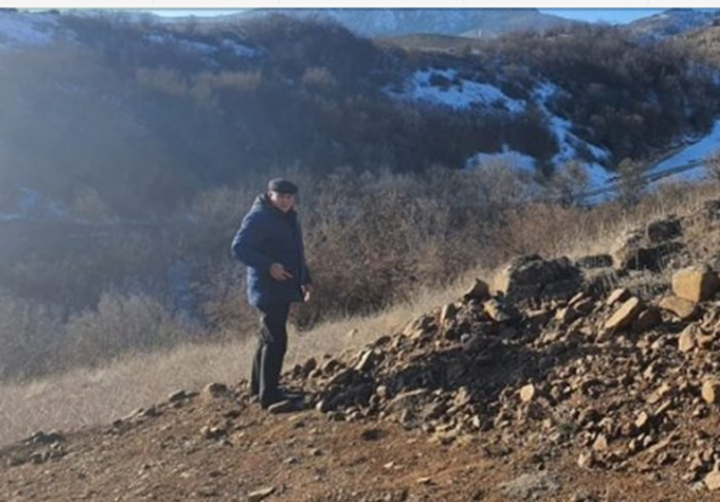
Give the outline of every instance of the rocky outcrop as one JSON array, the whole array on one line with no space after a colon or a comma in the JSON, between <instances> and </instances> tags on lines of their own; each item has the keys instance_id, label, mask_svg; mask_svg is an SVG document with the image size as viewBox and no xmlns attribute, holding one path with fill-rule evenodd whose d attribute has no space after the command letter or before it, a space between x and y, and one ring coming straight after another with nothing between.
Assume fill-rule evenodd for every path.
<instances>
[{"instance_id":1,"label":"rocky outcrop","mask_svg":"<svg viewBox=\"0 0 720 502\"><path fill-rule=\"evenodd\" d=\"M576 293L580 286L582 278L580 270L568 258L561 258L553 260L544 260L535 254L516 258L502 270L496 279L498 288L509 301L520 304L536 303L544 301L559 299L568 299Z\"/></svg>"}]
</instances>

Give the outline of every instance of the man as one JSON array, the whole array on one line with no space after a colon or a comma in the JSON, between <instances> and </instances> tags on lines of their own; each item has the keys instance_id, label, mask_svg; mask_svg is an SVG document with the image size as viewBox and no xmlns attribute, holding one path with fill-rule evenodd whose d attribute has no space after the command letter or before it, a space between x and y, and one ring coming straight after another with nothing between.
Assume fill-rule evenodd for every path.
<instances>
[{"instance_id":1,"label":"man","mask_svg":"<svg viewBox=\"0 0 720 502\"><path fill-rule=\"evenodd\" d=\"M232 242L232 254L247 266L247 291L249 303L261 312L261 326L258 347L254 357L251 378L251 393L259 397L260 406L265 409L274 404L286 401L292 397L284 393L278 386L287 344L286 326L291 302L309 301L312 290L311 278L305 261L302 235L294 205L298 187L288 180L279 178L269 181L267 192L257 197L251 209L243 219L240 227Z\"/></svg>"}]
</instances>

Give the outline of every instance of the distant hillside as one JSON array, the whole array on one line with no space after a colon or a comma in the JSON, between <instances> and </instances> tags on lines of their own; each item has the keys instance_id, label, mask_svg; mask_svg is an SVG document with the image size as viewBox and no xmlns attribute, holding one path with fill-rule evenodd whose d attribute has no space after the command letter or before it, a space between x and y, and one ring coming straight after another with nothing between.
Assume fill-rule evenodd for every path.
<instances>
[{"instance_id":1,"label":"distant hillside","mask_svg":"<svg viewBox=\"0 0 720 502\"><path fill-rule=\"evenodd\" d=\"M712 26L697 30L687 34L678 40L678 44L683 46L684 49L693 53L697 59L720 70L720 21Z\"/></svg>"},{"instance_id":2,"label":"distant hillside","mask_svg":"<svg viewBox=\"0 0 720 502\"><path fill-rule=\"evenodd\" d=\"M660 152L685 137L707 131L720 110L720 92L711 71L693 64L684 53L640 46L613 28L584 26L541 33L519 33L492 40L429 36L420 47L405 42L419 37L377 42L357 36L335 22L275 16L208 23L155 23L151 17L130 17L117 14L36 14L1 12L0 17L2 80L0 137L4 169L0 212L144 218L149 214L174 214L203 190L236 184L252 175L293 167L322 175L344 165L357 170L421 171L435 164L458 169L477 161L477 155L512 151L524 156L526 168L547 176L561 164L574 160L611 169L624 158L642 159Z\"/></svg>"},{"instance_id":3,"label":"distant hillside","mask_svg":"<svg viewBox=\"0 0 720 502\"><path fill-rule=\"evenodd\" d=\"M493 37L516 31L542 31L555 27L572 25L577 23L561 17L543 14L536 9L526 9L520 8L506 9L377 9L344 8L340 9L255 9L232 17L239 18L252 18L275 14L291 15L301 18L328 18L338 22L357 34L370 37L385 36L398 36L416 33Z\"/></svg>"},{"instance_id":4,"label":"distant hillside","mask_svg":"<svg viewBox=\"0 0 720 502\"><path fill-rule=\"evenodd\" d=\"M720 22L720 10L710 11L685 8L676 8L667 10L655 15L639 19L627 25L624 29L633 35L645 40L659 40L709 26L714 24Z\"/></svg>"}]
</instances>

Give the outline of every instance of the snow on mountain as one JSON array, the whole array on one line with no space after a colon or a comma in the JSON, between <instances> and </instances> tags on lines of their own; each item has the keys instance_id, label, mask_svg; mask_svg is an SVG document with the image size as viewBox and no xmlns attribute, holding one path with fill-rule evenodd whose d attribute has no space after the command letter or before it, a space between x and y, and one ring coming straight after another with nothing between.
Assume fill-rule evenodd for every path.
<instances>
[{"instance_id":1,"label":"snow on mountain","mask_svg":"<svg viewBox=\"0 0 720 502\"><path fill-rule=\"evenodd\" d=\"M492 85L458 78L456 69L446 69L442 70L430 68L426 70L419 70L409 76L400 92L395 92L386 88L386 94L397 99L419 101L431 104L446 106L456 109L466 109L473 106L492 107L515 113L524 112L526 104L524 100L513 99L504 94L500 89Z\"/></svg>"},{"instance_id":2,"label":"snow on mountain","mask_svg":"<svg viewBox=\"0 0 720 502\"><path fill-rule=\"evenodd\" d=\"M39 219L52 219L64 217L66 213L56 202L49 200L36 190L27 187L19 188L19 194L15 203L15 211L11 212L4 212L0 211L0 221L35 221Z\"/></svg>"},{"instance_id":3,"label":"snow on mountain","mask_svg":"<svg viewBox=\"0 0 720 502\"><path fill-rule=\"evenodd\" d=\"M55 16L50 14L46 14L13 12L0 12L0 47L7 46L13 47L20 45L46 45L54 41L55 30L57 26L57 20Z\"/></svg>"},{"instance_id":4,"label":"snow on mountain","mask_svg":"<svg viewBox=\"0 0 720 502\"><path fill-rule=\"evenodd\" d=\"M715 123L713 129L705 136L695 141L653 166L648 172L650 174L656 174L675 169L680 168L685 165L699 162L699 165L668 176L666 179L673 181L679 181L696 182L707 178L709 174L707 165L704 162L708 157L720 151L720 118Z\"/></svg>"},{"instance_id":5,"label":"snow on mountain","mask_svg":"<svg viewBox=\"0 0 720 502\"><path fill-rule=\"evenodd\" d=\"M457 110L466 109L476 106L490 111L495 110L513 113L521 113L525 111L528 104L525 100L514 99L507 96L498 88L492 85L458 78L456 69L442 70L431 68L418 71L408 77L400 92L386 89L386 93L396 99L418 101L439 106L447 106ZM600 148L577 137L572 131L572 123L552 113L547 106L548 99L565 92L553 83L543 82L534 89L533 101L545 115L559 146L559 152L550 160L557 168L568 161L578 161L578 148L589 151L594 158L581 163L586 172L591 187L596 188L605 185L612 176L600 163L608 159L609 154L607 150ZM520 152L513 151L506 144L501 152L479 152L466 160L465 167L470 168L492 161L499 161L526 171L533 171L536 166L535 159Z\"/></svg>"},{"instance_id":6,"label":"snow on mountain","mask_svg":"<svg viewBox=\"0 0 720 502\"><path fill-rule=\"evenodd\" d=\"M482 165L498 163L513 169L533 175L536 170L536 163L535 158L511 149L505 143L501 152L495 153L479 153L471 157L466 161L465 168L472 169Z\"/></svg>"},{"instance_id":7,"label":"snow on mountain","mask_svg":"<svg viewBox=\"0 0 720 502\"><path fill-rule=\"evenodd\" d=\"M582 146L585 150L589 151L597 162L590 161L580 162L587 175L590 187L597 188L607 183L612 176L599 162L606 160L609 156L609 152L581 139L571 132L572 126L571 122L555 115L548 109L547 104L548 99L565 92L556 85L549 82L543 82L535 88L534 94L535 100L539 108L547 117L552 131L556 138L560 150L552 159L552 163L556 167L568 162L580 160L577 149Z\"/></svg>"},{"instance_id":8,"label":"snow on mountain","mask_svg":"<svg viewBox=\"0 0 720 502\"><path fill-rule=\"evenodd\" d=\"M222 46L226 48L231 50L236 56L250 58L259 56L259 52L255 49L242 45L232 40L226 40L228 39L222 41Z\"/></svg>"},{"instance_id":9,"label":"snow on mountain","mask_svg":"<svg viewBox=\"0 0 720 502\"><path fill-rule=\"evenodd\" d=\"M222 41L220 46L210 44L203 42L181 38L169 33L151 33L144 35L146 39L153 43L161 45L176 45L181 47L187 52L210 56L217 54L222 49L226 49L232 51L236 56L244 58L250 58L258 56L258 51L250 47L241 44L233 40L225 39Z\"/></svg>"},{"instance_id":10,"label":"snow on mountain","mask_svg":"<svg viewBox=\"0 0 720 502\"><path fill-rule=\"evenodd\" d=\"M513 113L521 113L525 111L528 104L525 100L512 99L495 86L459 78L455 69L429 69L417 71L407 78L400 91L385 89L386 94L396 99L417 101L440 106L447 106L456 110L467 109L473 106ZM547 106L548 100L564 91L551 82L543 82L536 87L533 93L533 101L546 116L551 129L557 140L559 151L551 160L552 164L558 167L567 162L579 160L578 149L580 148L591 153L594 158L580 162L587 176L590 188L598 188L606 185L614 176L600 164L609 157L608 151L581 139L572 132L572 123L552 113ZM514 151L505 145L501 152L479 152L465 160L465 168L472 168L482 164L498 161L523 171L532 172L536 166L535 159L520 152Z\"/></svg>"}]
</instances>

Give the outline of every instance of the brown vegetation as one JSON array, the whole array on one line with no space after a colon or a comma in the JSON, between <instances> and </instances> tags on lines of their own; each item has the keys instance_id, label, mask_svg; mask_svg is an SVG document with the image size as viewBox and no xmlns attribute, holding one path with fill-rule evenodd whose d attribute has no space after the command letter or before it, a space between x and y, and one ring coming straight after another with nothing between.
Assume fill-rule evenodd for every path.
<instances>
[{"instance_id":1,"label":"brown vegetation","mask_svg":"<svg viewBox=\"0 0 720 502\"><path fill-rule=\"evenodd\" d=\"M305 228L309 260L318 287L315 301L294 311L294 321L301 330L334 319L374 312L411 299L419 287L443 288L476 267L495 268L517 254L536 253L546 256L589 254L609 247L608 238L621 233L633 220L695 203L703 189L664 189L633 207L613 203L590 208L529 201L526 185L506 169L489 166L473 172L434 171L425 175L357 174L345 169L321 180L291 172L303 189L299 211ZM210 190L196 198L187 219L172 226L157 225L135 228L81 227L22 233L33 251L26 256L15 256L14 267L2 271L4 326L0 334L3 377L8 378L28 377L80 366L95 366L124 353L159 349L183 342L230 340L254 332L256 316L244 302L244 278L241 267L229 258L229 244L242 216L263 184L258 180L256 188ZM78 234L72 246L64 237L69 229Z\"/></svg>"}]
</instances>

